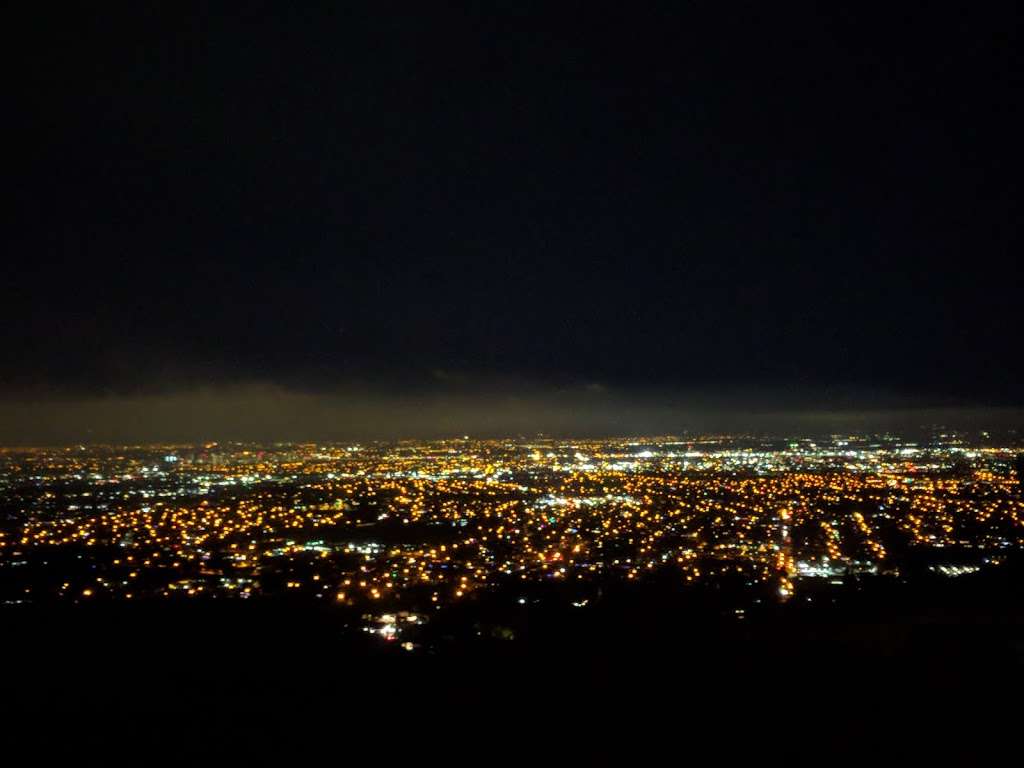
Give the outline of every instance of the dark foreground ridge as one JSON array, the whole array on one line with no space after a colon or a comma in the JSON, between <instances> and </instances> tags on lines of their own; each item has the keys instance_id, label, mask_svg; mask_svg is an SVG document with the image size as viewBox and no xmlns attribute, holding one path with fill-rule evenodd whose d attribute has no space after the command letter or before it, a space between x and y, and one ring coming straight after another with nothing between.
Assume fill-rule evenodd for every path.
<instances>
[{"instance_id":1,"label":"dark foreground ridge","mask_svg":"<svg viewBox=\"0 0 1024 768\"><path fill-rule=\"evenodd\" d=\"M475 606L435 627L433 650L417 654L352 631L349 616L287 600L250 603L211 600L165 604L99 604L58 607L6 606L2 611L7 643L4 707L72 712L97 708L118 712L216 706L255 711L295 706L317 708L325 701L342 710L428 698L435 703L529 701L538 696L570 697L576 706L605 705L673 692L712 698L743 690L768 690L778 685L798 701L806 696L833 706L852 701L915 701L934 695L1010 693L1024 678L1024 606L1020 563L942 583L914 584L870 583L833 604L774 604L740 617L724 615L714 592L683 596L671 585L648 584L612 590L586 612L539 600L514 618L492 623L487 605Z\"/></svg>"}]
</instances>

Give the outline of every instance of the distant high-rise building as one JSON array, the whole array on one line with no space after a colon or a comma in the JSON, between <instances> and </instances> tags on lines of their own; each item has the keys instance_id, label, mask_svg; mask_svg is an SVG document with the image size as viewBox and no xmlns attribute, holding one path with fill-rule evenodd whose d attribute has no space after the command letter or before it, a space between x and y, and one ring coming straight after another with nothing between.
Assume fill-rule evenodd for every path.
<instances>
[{"instance_id":1,"label":"distant high-rise building","mask_svg":"<svg viewBox=\"0 0 1024 768\"><path fill-rule=\"evenodd\" d=\"M1019 454L1016 460L1016 471L1018 486L1021 491L1024 492L1024 454Z\"/></svg>"}]
</instances>

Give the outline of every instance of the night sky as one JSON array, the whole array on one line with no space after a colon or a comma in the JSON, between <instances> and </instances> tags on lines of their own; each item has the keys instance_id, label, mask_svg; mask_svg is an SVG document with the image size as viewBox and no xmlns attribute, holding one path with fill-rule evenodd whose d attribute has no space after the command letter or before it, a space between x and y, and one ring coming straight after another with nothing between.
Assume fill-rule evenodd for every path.
<instances>
[{"instance_id":1,"label":"night sky","mask_svg":"<svg viewBox=\"0 0 1024 768\"><path fill-rule=\"evenodd\" d=\"M679 413L859 412L882 408L1019 408L1023 405L1021 337L1024 92L1024 41L1015 4L862 11L682 3L618 5L529 3L419 4L199 4L142 2L120 7L94 3L73 13L57 6L3 15L6 186L0 370L0 439L14 442L259 435L286 438L511 431L670 431L692 425Z\"/></svg>"}]
</instances>

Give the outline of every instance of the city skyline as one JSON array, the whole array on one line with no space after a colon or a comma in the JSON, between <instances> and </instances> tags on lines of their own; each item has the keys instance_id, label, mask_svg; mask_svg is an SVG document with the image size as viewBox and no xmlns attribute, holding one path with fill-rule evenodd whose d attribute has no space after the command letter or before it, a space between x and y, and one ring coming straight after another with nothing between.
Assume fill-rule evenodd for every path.
<instances>
[{"instance_id":1,"label":"city skyline","mask_svg":"<svg viewBox=\"0 0 1024 768\"><path fill-rule=\"evenodd\" d=\"M300 725L282 744L300 765L310 743L331 751L331 762L405 763L516 763L524 765L646 765L660 736L675 761L741 759L735 749L830 764L862 746L866 765L915 761L963 736L970 766L985 762L977 749L1009 736L1024 670L1024 267L1024 16L1021 3L886 5L494 0L468 3L135 0L129 3L14 4L1 10L5 196L0 231L0 723L36 754L50 743L144 763L181 743L193 761L240 762L247 748L270 760L274 725L293 716ZM965 729L965 712L985 721L977 736Z\"/></svg>"}]
</instances>

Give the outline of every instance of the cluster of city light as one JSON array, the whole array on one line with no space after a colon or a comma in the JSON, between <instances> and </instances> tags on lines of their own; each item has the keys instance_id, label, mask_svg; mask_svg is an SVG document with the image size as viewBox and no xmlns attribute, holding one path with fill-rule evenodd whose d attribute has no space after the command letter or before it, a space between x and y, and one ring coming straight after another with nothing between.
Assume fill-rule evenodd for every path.
<instances>
[{"instance_id":1,"label":"cluster of city light","mask_svg":"<svg viewBox=\"0 0 1024 768\"><path fill-rule=\"evenodd\" d=\"M505 585L574 584L582 589L606 580L641 580L653 573L675 572L681 585L697 585L730 575L783 599L793 599L803 580L897 571L892 551L956 547L986 553L1024 545L1024 510L1010 448L965 448L957 439L912 446L896 440L838 436L830 440L774 443L732 438L567 441L543 440L405 442L394 444L85 448L0 452L0 478L9 508L0 535L0 560L8 601L250 597L279 594L416 615ZM572 605L588 605L581 591Z\"/></svg>"}]
</instances>

